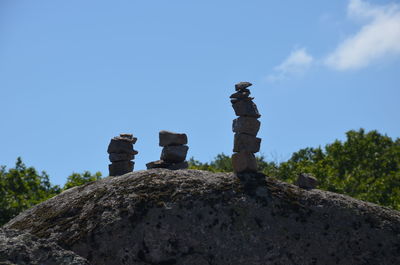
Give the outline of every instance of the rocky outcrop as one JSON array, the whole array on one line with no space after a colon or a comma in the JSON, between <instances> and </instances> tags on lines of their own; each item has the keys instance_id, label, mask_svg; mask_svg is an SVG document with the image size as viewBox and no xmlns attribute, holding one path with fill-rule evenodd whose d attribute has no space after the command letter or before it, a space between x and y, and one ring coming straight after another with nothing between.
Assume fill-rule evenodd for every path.
<instances>
[{"instance_id":1,"label":"rocky outcrop","mask_svg":"<svg viewBox=\"0 0 400 265\"><path fill-rule=\"evenodd\" d=\"M4 229L0 229L0 264L3 265L89 265L86 259L83 258L71 251L64 250L55 243L48 240L38 238L27 233L14 230Z\"/></svg>"},{"instance_id":2,"label":"rocky outcrop","mask_svg":"<svg viewBox=\"0 0 400 265\"><path fill-rule=\"evenodd\" d=\"M161 265L184 264L198 265L211 264L280 264L284 265L297 264L400 264L400 213L389 209L341 195L315 189L307 190L266 177L259 173L236 175L229 173L215 173L193 170L181 170L154 169L145 171L139 171L116 177L111 177L68 190L59 195L24 212L4 226L28 232L36 236L53 240L66 249L71 250L97 265L108 264L156 264Z\"/></svg>"}]
</instances>

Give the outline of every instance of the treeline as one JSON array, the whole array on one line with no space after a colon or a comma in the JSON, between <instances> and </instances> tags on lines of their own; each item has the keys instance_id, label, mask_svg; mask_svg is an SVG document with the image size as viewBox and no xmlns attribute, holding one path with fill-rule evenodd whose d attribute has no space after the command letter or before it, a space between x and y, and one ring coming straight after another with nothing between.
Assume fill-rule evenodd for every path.
<instances>
[{"instance_id":1,"label":"treeline","mask_svg":"<svg viewBox=\"0 0 400 265\"><path fill-rule=\"evenodd\" d=\"M99 172L91 174L88 170L81 174L79 173L74 173L69 176L64 186L52 185L49 180L49 176L44 172L38 173L34 167L28 167L23 163L21 158L17 158L15 167L7 170L5 166L0 166L0 226L2 225L22 211L27 209L36 204L46 200L60 193L64 190L90 182L101 178L101 173Z\"/></svg>"},{"instance_id":2,"label":"treeline","mask_svg":"<svg viewBox=\"0 0 400 265\"><path fill-rule=\"evenodd\" d=\"M347 132L345 141L336 141L323 147L301 149L293 154L289 160L281 163L269 162L262 156L257 157L259 168L266 175L291 183L295 181L300 173L310 173L318 179L320 189L345 194L363 200L375 203L395 209L400 211L400 137L395 140L374 130L366 133L364 129L356 131L352 130ZM190 168L224 172L232 172L231 157L220 153L211 163L202 163L193 159L189 160Z\"/></svg>"},{"instance_id":3,"label":"treeline","mask_svg":"<svg viewBox=\"0 0 400 265\"><path fill-rule=\"evenodd\" d=\"M259 170L268 176L273 177L291 183L295 181L300 173L310 173L317 178L320 184L318 188L348 195L363 200L375 203L395 209L400 210L400 138L394 140L375 131L366 132L362 128L358 131L350 131L346 133L346 141L337 140L323 147L301 149L293 154L289 160L281 163L268 161L262 156L257 157ZM62 187L50 183L48 175L44 172L39 173L32 167L27 167L18 157L15 167L8 169L4 166L0 167L0 226L22 211L34 205L50 198L71 187L78 186L101 178L101 172L93 174L87 171L83 173L73 173L67 179L66 184ZM218 154L214 160L208 163L203 163L191 158L189 164L191 169L198 169L216 172L232 172L231 157L224 154Z\"/></svg>"}]
</instances>

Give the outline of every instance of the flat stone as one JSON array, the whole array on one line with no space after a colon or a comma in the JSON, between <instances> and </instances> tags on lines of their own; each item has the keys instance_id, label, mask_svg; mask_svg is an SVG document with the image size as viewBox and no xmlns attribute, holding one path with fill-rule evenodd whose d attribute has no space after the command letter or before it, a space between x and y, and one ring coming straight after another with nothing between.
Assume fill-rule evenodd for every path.
<instances>
[{"instance_id":1,"label":"flat stone","mask_svg":"<svg viewBox=\"0 0 400 265\"><path fill-rule=\"evenodd\" d=\"M137 151L133 150L133 142L119 139L112 138L114 139L111 139L107 152L110 154L111 153L120 153L135 154L135 152Z\"/></svg>"},{"instance_id":2,"label":"flat stone","mask_svg":"<svg viewBox=\"0 0 400 265\"><path fill-rule=\"evenodd\" d=\"M260 121L257 120L257 118L251 117L240 117L238 118L233 120L232 127L233 132L238 133L243 133L256 136L260 128Z\"/></svg>"},{"instance_id":3,"label":"flat stone","mask_svg":"<svg viewBox=\"0 0 400 265\"><path fill-rule=\"evenodd\" d=\"M188 165L187 161L185 161L177 163L169 163L162 160L158 160L146 164L147 169L158 168L164 168L172 170L184 169L188 168Z\"/></svg>"},{"instance_id":4,"label":"flat stone","mask_svg":"<svg viewBox=\"0 0 400 265\"><path fill-rule=\"evenodd\" d=\"M134 138L132 134L122 133L124 134L119 134L121 135L113 138L115 140L126 141L131 143L134 144L136 143L137 139L135 136Z\"/></svg>"},{"instance_id":5,"label":"flat stone","mask_svg":"<svg viewBox=\"0 0 400 265\"><path fill-rule=\"evenodd\" d=\"M182 145L178 146L165 146L162 151L160 159L165 161L167 162L176 163L184 161L186 158L187 153L189 148L185 145Z\"/></svg>"},{"instance_id":6,"label":"flat stone","mask_svg":"<svg viewBox=\"0 0 400 265\"><path fill-rule=\"evenodd\" d=\"M183 133L177 133L163 130L159 132L159 145L165 147L163 146L167 146L182 145L187 144L188 140L187 139L187 135Z\"/></svg>"},{"instance_id":7,"label":"flat stone","mask_svg":"<svg viewBox=\"0 0 400 265\"><path fill-rule=\"evenodd\" d=\"M239 99L248 98L250 94L250 92L247 92L239 91L237 92L232 94L230 97L231 98Z\"/></svg>"},{"instance_id":8,"label":"flat stone","mask_svg":"<svg viewBox=\"0 0 400 265\"><path fill-rule=\"evenodd\" d=\"M233 151L236 152L249 152L254 153L258 152L260 148L261 138L258 138L254 136L246 134L235 134L234 139L234 146Z\"/></svg>"},{"instance_id":9,"label":"flat stone","mask_svg":"<svg viewBox=\"0 0 400 265\"><path fill-rule=\"evenodd\" d=\"M116 162L111 163L113 164L109 164L109 175L112 176L116 176L123 175L127 173L132 172L134 167L134 162L130 161L118 161Z\"/></svg>"},{"instance_id":10,"label":"flat stone","mask_svg":"<svg viewBox=\"0 0 400 265\"><path fill-rule=\"evenodd\" d=\"M238 101L233 103L233 105L232 105L236 115L239 116L254 117L258 118L261 117L261 116L258 111L257 107L252 101L240 100Z\"/></svg>"},{"instance_id":11,"label":"flat stone","mask_svg":"<svg viewBox=\"0 0 400 265\"><path fill-rule=\"evenodd\" d=\"M235 90L238 91L242 89L246 89L248 87L252 86L252 83L248 82L240 82L236 84L235 85Z\"/></svg>"},{"instance_id":12,"label":"flat stone","mask_svg":"<svg viewBox=\"0 0 400 265\"><path fill-rule=\"evenodd\" d=\"M316 188L318 184L318 180L311 175L311 174L310 174L303 173L299 174L296 184L298 186L301 188L306 189L312 189Z\"/></svg>"},{"instance_id":13,"label":"flat stone","mask_svg":"<svg viewBox=\"0 0 400 265\"><path fill-rule=\"evenodd\" d=\"M133 154L121 153L113 153L109 154L109 159L111 162L124 161L129 161L134 159L136 154L139 153L135 150L133 150L137 153Z\"/></svg>"},{"instance_id":14,"label":"flat stone","mask_svg":"<svg viewBox=\"0 0 400 265\"><path fill-rule=\"evenodd\" d=\"M256 172L257 170L257 164L256 159L253 153L247 152L240 152L238 153L234 153L232 156L232 164L234 172L238 173L245 172Z\"/></svg>"}]
</instances>

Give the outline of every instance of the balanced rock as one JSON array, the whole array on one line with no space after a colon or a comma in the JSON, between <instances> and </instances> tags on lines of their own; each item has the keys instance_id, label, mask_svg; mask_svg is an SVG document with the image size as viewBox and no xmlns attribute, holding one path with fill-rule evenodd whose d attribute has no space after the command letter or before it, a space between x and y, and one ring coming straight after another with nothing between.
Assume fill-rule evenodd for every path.
<instances>
[{"instance_id":1,"label":"balanced rock","mask_svg":"<svg viewBox=\"0 0 400 265\"><path fill-rule=\"evenodd\" d=\"M124 138L113 138L111 140L107 150L108 153L120 153L135 154L135 152L133 149L133 142Z\"/></svg>"},{"instance_id":2,"label":"balanced rock","mask_svg":"<svg viewBox=\"0 0 400 265\"><path fill-rule=\"evenodd\" d=\"M184 145L181 145L177 146L165 146L162 151L160 159L165 161L175 163L184 161L186 158L186 157L188 150L188 146Z\"/></svg>"},{"instance_id":3,"label":"balanced rock","mask_svg":"<svg viewBox=\"0 0 400 265\"><path fill-rule=\"evenodd\" d=\"M234 146L233 151L236 152L248 152L255 153L259 151L260 149L261 138L258 138L254 136L246 134L240 134L236 133L234 137Z\"/></svg>"},{"instance_id":4,"label":"balanced rock","mask_svg":"<svg viewBox=\"0 0 400 265\"><path fill-rule=\"evenodd\" d=\"M230 98L237 99L244 99L249 97L250 93L250 91L249 90L245 91L241 91L243 90L239 91L235 93L233 93L230 97Z\"/></svg>"},{"instance_id":5,"label":"balanced rock","mask_svg":"<svg viewBox=\"0 0 400 265\"><path fill-rule=\"evenodd\" d=\"M135 158L135 154L139 153L138 152L134 150L135 152L134 154L126 153L113 153L109 154L109 160L112 162L122 161L126 161L133 160Z\"/></svg>"},{"instance_id":6,"label":"balanced rock","mask_svg":"<svg viewBox=\"0 0 400 265\"><path fill-rule=\"evenodd\" d=\"M254 154L250 152L240 152L238 153L234 153L232 156L232 163L234 172L242 173L245 172L253 172L257 171L257 164L256 159Z\"/></svg>"},{"instance_id":7,"label":"balanced rock","mask_svg":"<svg viewBox=\"0 0 400 265\"><path fill-rule=\"evenodd\" d=\"M318 184L318 180L311 175L311 174L302 173L300 174L299 175L296 183L300 188L307 189L312 189L316 188Z\"/></svg>"},{"instance_id":8,"label":"balanced rock","mask_svg":"<svg viewBox=\"0 0 400 265\"><path fill-rule=\"evenodd\" d=\"M132 172L134 168L134 163L133 161L125 160L123 161L116 161L109 164L109 168L110 176L117 176L125 174L129 172Z\"/></svg>"},{"instance_id":9,"label":"balanced rock","mask_svg":"<svg viewBox=\"0 0 400 265\"><path fill-rule=\"evenodd\" d=\"M250 100L238 100L232 105L236 115L239 116L253 117L257 118L261 117L261 116L258 111L257 106Z\"/></svg>"},{"instance_id":10,"label":"balanced rock","mask_svg":"<svg viewBox=\"0 0 400 265\"><path fill-rule=\"evenodd\" d=\"M252 83L248 82L240 82L236 84L235 85L235 90L237 91L245 89L248 87L252 86Z\"/></svg>"},{"instance_id":11,"label":"balanced rock","mask_svg":"<svg viewBox=\"0 0 400 265\"><path fill-rule=\"evenodd\" d=\"M188 140L187 139L187 135L183 133L177 133L163 130L159 132L159 145L163 147L168 146L184 145L187 144Z\"/></svg>"},{"instance_id":12,"label":"balanced rock","mask_svg":"<svg viewBox=\"0 0 400 265\"><path fill-rule=\"evenodd\" d=\"M242 133L256 136L260 128L260 121L253 117L240 117L238 118L233 120L232 128L233 132L238 133Z\"/></svg>"}]
</instances>

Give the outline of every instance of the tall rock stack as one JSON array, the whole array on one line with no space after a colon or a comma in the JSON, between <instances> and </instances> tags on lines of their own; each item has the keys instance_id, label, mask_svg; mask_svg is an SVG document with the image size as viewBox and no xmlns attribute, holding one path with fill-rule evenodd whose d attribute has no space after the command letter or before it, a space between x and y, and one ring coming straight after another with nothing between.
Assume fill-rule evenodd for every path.
<instances>
[{"instance_id":1,"label":"tall rock stack","mask_svg":"<svg viewBox=\"0 0 400 265\"><path fill-rule=\"evenodd\" d=\"M232 128L234 133L234 144L232 160L233 169L235 173L252 172L257 172L257 165L254 153L258 152L260 148L261 139L256 137L260 127L260 121L257 119L261 116L258 111L257 107L253 102L254 98L250 97L250 90L248 89L252 84L248 82L240 82L235 85L236 92L230 96L232 105L236 115L239 116L237 119L233 120Z\"/></svg>"},{"instance_id":2,"label":"tall rock stack","mask_svg":"<svg viewBox=\"0 0 400 265\"><path fill-rule=\"evenodd\" d=\"M147 169L156 168L165 168L174 170L179 169L183 169L188 168L188 163L185 161L188 150L187 141L187 135L183 133L176 133L168 131L159 131L159 146L163 147L161 155L160 160L151 162L146 165Z\"/></svg>"},{"instance_id":3,"label":"tall rock stack","mask_svg":"<svg viewBox=\"0 0 400 265\"><path fill-rule=\"evenodd\" d=\"M132 134L120 134L120 136L114 137L111 141L108 147L109 159L112 162L109 165L109 176L115 176L122 175L133 171L134 164L133 160L138 151L134 150L133 147L137 140Z\"/></svg>"}]
</instances>

